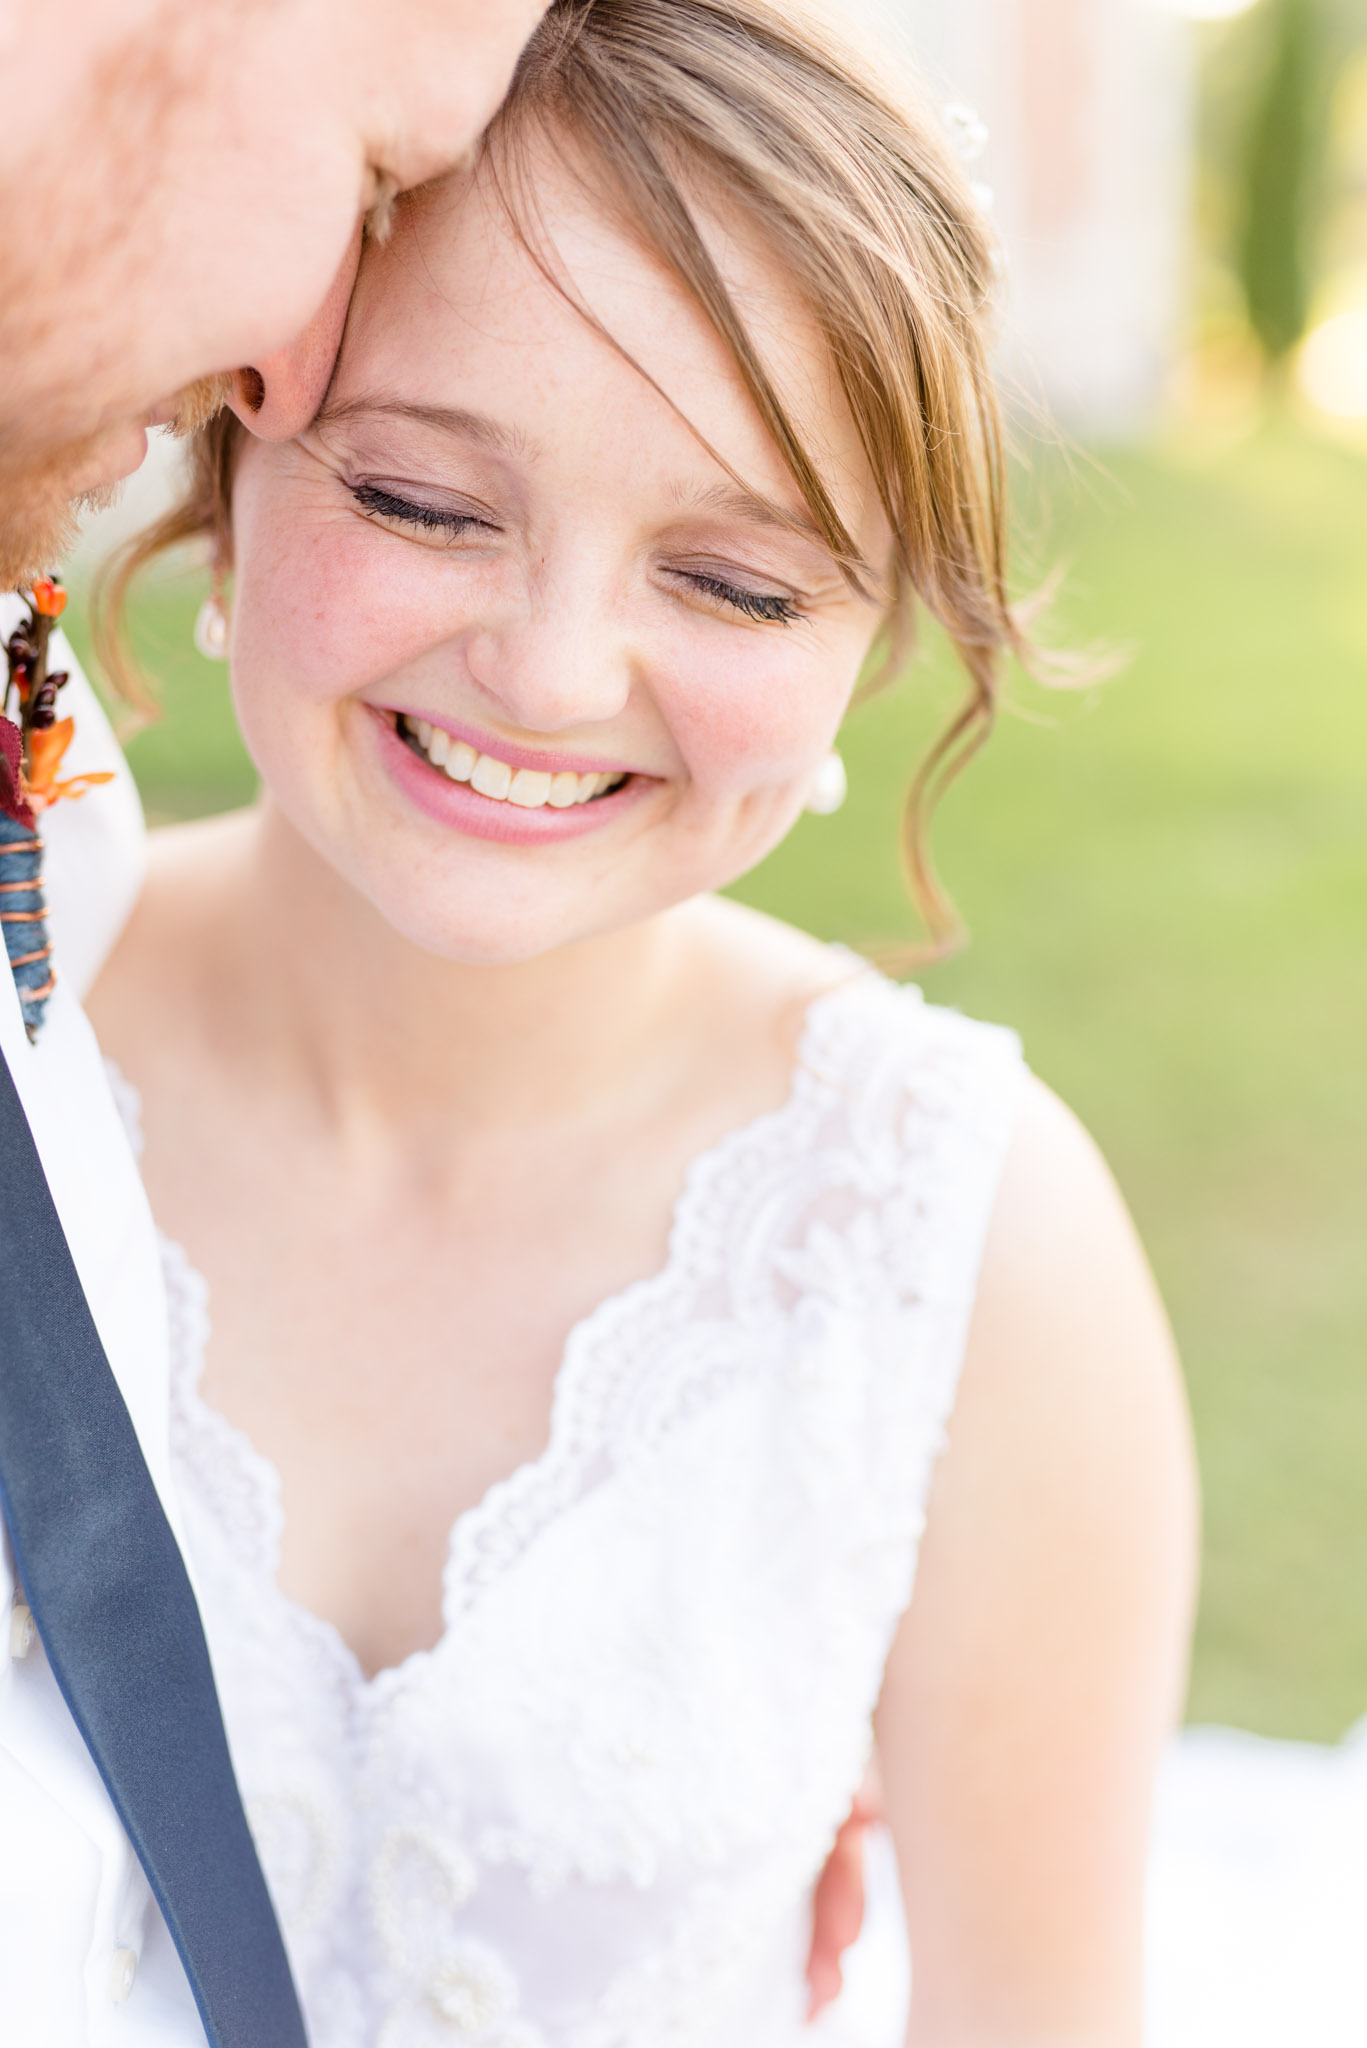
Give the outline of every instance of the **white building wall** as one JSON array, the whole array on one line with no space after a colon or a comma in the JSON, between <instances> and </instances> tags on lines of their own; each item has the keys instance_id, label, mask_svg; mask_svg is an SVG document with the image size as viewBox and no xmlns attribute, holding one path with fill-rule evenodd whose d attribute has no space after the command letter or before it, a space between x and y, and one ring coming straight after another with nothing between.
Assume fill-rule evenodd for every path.
<instances>
[{"instance_id":1,"label":"white building wall","mask_svg":"<svg viewBox=\"0 0 1367 2048\"><path fill-rule=\"evenodd\" d=\"M937 95L974 105L992 137L974 173L990 186L1009 271L1005 367L1024 389L1072 427L1096 433L1128 432L1148 423L1156 410L1183 319L1192 98L1190 26L1160 0L843 0L843 8L928 77Z\"/></svg>"}]
</instances>

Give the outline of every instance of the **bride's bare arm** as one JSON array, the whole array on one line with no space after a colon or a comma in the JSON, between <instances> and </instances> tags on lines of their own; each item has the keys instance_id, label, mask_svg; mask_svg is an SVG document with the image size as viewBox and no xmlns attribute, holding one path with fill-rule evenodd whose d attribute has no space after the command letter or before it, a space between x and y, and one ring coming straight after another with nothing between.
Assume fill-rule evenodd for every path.
<instances>
[{"instance_id":1,"label":"bride's bare arm","mask_svg":"<svg viewBox=\"0 0 1367 2048\"><path fill-rule=\"evenodd\" d=\"M1033 1084L1010 1154L988 1243L957 1409L931 1502L916 1592L893 1649L877 1722L886 1794L907 1906L915 1984L909 2043L928 2048L1139 2048L1142 1899L1152 1769L1180 1706L1195 1573L1196 1496L1186 1411L1167 1323L1128 1217L1098 1152L1068 1111Z\"/></svg>"}]
</instances>

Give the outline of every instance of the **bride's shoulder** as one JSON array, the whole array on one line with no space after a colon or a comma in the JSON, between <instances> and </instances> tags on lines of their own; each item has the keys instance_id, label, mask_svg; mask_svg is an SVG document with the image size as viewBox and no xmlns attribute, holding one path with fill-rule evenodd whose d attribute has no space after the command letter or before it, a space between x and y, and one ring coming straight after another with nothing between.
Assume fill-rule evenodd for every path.
<instances>
[{"instance_id":1,"label":"bride's shoulder","mask_svg":"<svg viewBox=\"0 0 1367 2048\"><path fill-rule=\"evenodd\" d=\"M1029 1077L1021 1092L987 1230L964 1363L958 1429L974 1452L962 1485L971 1519L980 1489L1019 1489L1020 1516L1038 1535L1055 1521L1061 1550L1078 1541L1078 1526L1061 1524L1092 1513L1122 1543L1140 1527L1164 1532L1149 1562L1179 1598L1189 1575L1193 1493L1185 1403L1173 1340L1156 1286L1123 1197L1095 1140L1068 1108L1045 1085ZM1098 1541L1096 1559L1113 1554Z\"/></svg>"},{"instance_id":2,"label":"bride's shoulder","mask_svg":"<svg viewBox=\"0 0 1367 2048\"><path fill-rule=\"evenodd\" d=\"M1027 1075L1021 1088L1004 1157L983 1262L976 1335L987 1349L1000 1331L1003 1349L1019 1357L1021 1329L1037 1330L1044 1349L1056 1352L1066 1322L1078 1338L1089 1327L1094 1339L1116 1327L1147 1339L1161 1334L1160 1349L1167 1350L1166 1326L1153 1282L1129 1213L1108 1165L1091 1134L1061 1099L1035 1077ZM1108 1342L1078 1343L1072 1348L1099 1361L1115 1348Z\"/></svg>"},{"instance_id":3,"label":"bride's shoulder","mask_svg":"<svg viewBox=\"0 0 1367 2048\"><path fill-rule=\"evenodd\" d=\"M987 1116L1001 1144L1025 1070L1019 1041L1011 1031L926 1002L918 988L894 983L848 946L823 942L787 924L724 898L702 898L685 907L700 985L707 992L699 1026L714 1038L741 1036L748 1024L773 1047L783 1046L789 1062L814 1059L833 1080L838 1067L850 1098L875 1096L891 1117L901 1115L907 1090L915 1092L927 1110L936 1102L942 1120L971 1119L975 1103Z\"/></svg>"}]
</instances>

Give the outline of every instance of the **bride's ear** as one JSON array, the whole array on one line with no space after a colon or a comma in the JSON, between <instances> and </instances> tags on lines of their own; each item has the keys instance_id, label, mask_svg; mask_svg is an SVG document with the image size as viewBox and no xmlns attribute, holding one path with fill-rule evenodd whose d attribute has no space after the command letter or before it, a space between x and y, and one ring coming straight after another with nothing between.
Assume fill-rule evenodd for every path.
<instances>
[{"instance_id":1,"label":"bride's ear","mask_svg":"<svg viewBox=\"0 0 1367 2048\"><path fill-rule=\"evenodd\" d=\"M228 404L246 428L261 439L276 441L291 439L311 422L325 397L341 341L361 250L362 227L359 221L344 259L320 308L293 342L232 374Z\"/></svg>"}]
</instances>

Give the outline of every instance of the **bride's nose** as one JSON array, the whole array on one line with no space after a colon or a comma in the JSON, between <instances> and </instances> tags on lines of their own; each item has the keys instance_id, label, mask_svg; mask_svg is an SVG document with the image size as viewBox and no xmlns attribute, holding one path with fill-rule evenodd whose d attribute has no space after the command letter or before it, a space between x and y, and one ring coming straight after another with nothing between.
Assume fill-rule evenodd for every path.
<instances>
[{"instance_id":1,"label":"bride's nose","mask_svg":"<svg viewBox=\"0 0 1367 2048\"><path fill-rule=\"evenodd\" d=\"M550 733L602 724L621 713L630 696L640 662L627 634L605 604L581 602L572 605L538 604L520 616L486 624L466 641L466 659L469 676L504 719L530 733Z\"/></svg>"}]
</instances>

